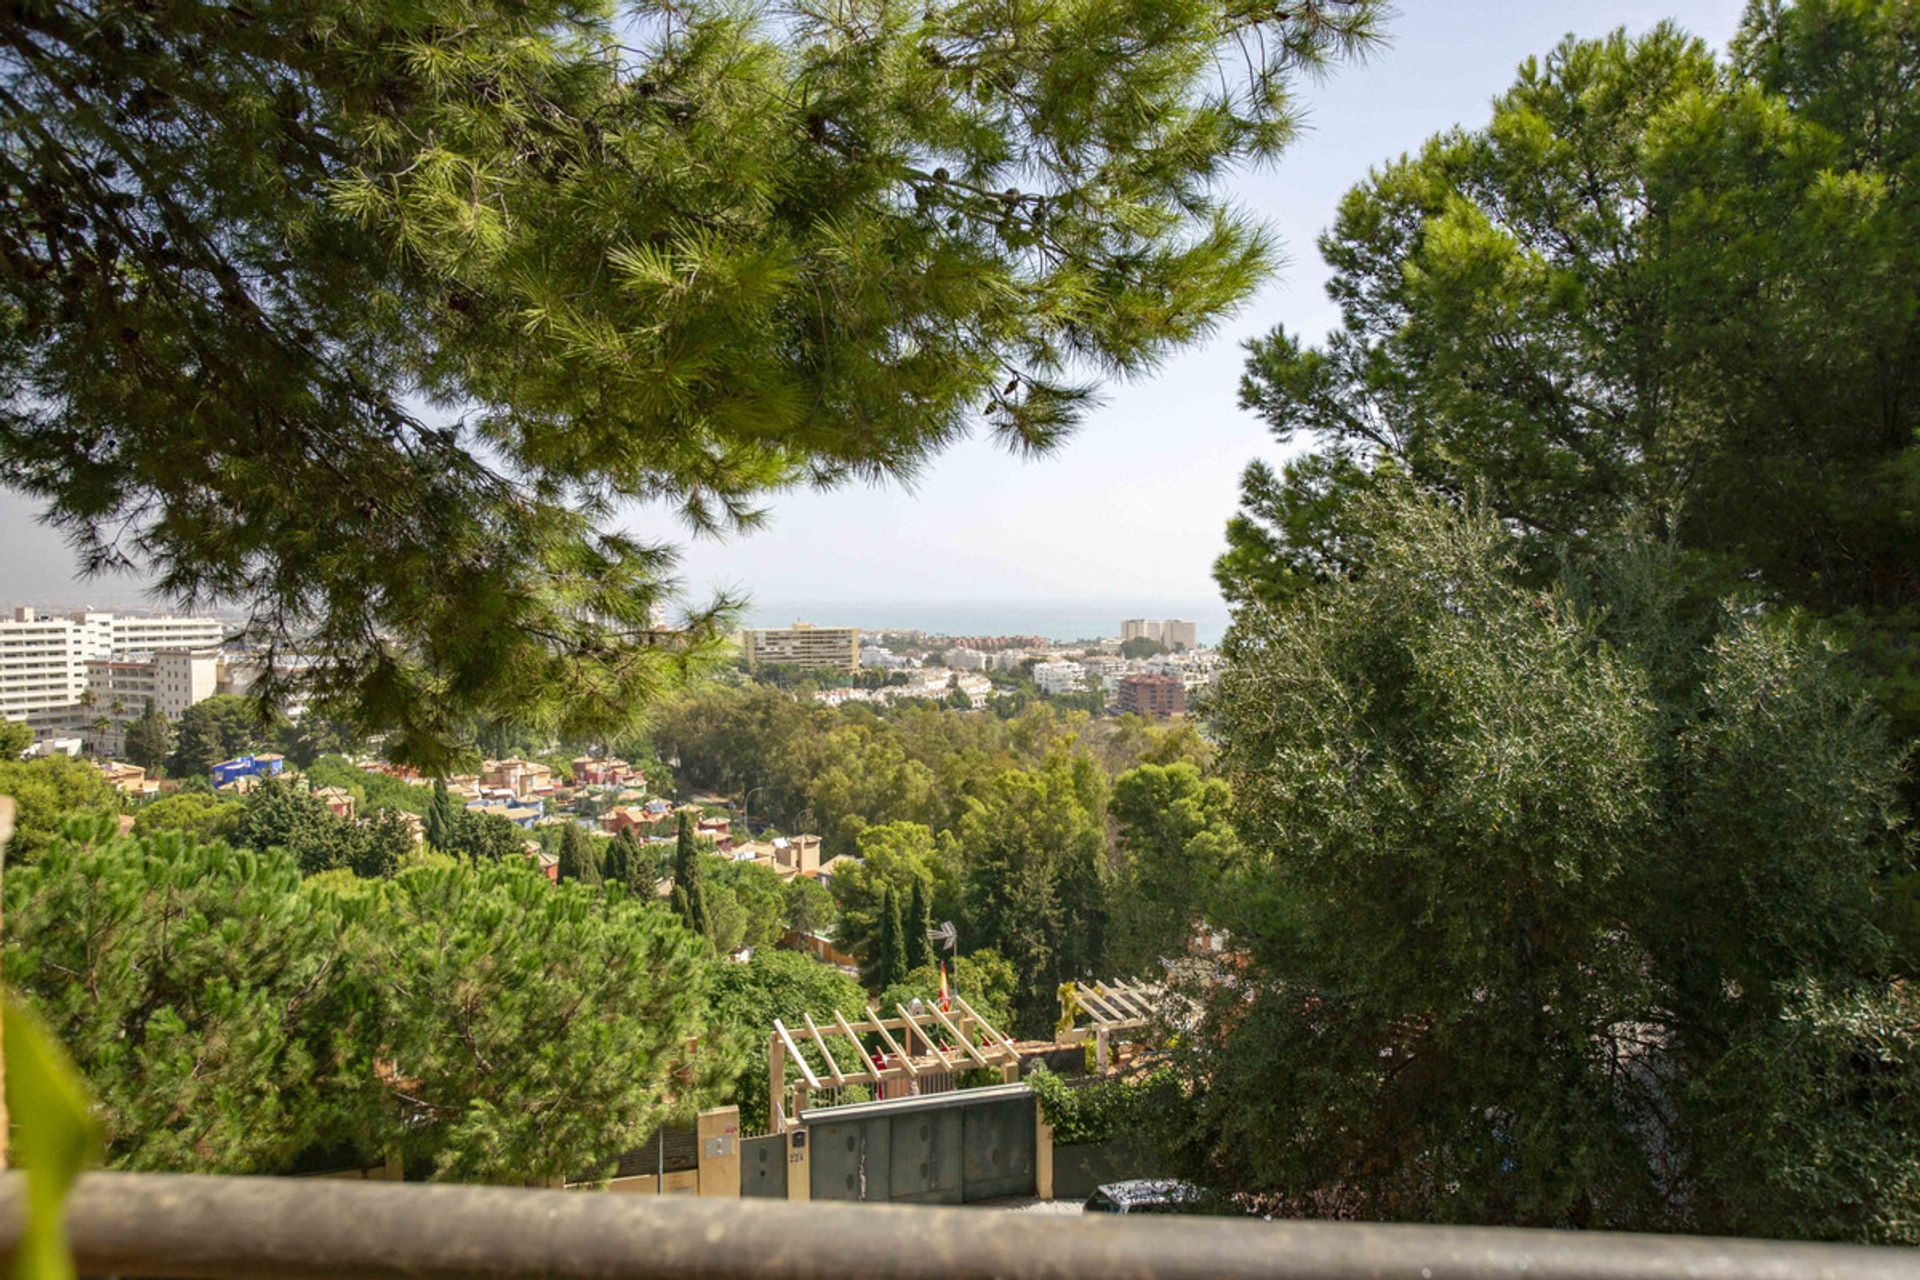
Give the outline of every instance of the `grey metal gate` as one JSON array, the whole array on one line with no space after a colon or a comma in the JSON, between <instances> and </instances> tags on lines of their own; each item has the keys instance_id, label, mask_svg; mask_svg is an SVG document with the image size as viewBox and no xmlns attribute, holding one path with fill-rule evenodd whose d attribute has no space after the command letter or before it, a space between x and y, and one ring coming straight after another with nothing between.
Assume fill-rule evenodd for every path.
<instances>
[{"instance_id":1,"label":"grey metal gate","mask_svg":"<svg viewBox=\"0 0 1920 1280\"><path fill-rule=\"evenodd\" d=\"M964 1109L950 1107L892 1116L890 1181L892 1201L957 1204L963 1201L962 1154Z\"/></svg>"},{"instance_id":2,"label":"grey metal gate","mask_svg":"<svg viewBox=\"0 0 1920 1280\"><path fill-rule=\"evenodd\" d=\"M781 1133L766 1136L747 1138L740 1142L741 1195L748 1197L786 1198L788 1155L788 1138Z\"/></svg>"},{"instance_id":3,"label":"grey metal gate","mask_svg":"<svg viewBox=\"0 0 1920 1280\"><path fill-rule=\"evenodd\" d=\"M1035 1102L1026 1085L1013 1085L814 1110L806 1113L811 1198L815 1199L957 1204L1033 1193L1035 1182Z\"/></svg>"},{"instance_id":4,"label":"grey metal gate","mask_svg":"<svg viewBox=\"0 0 1920 1280\"><path fill-rule=\"evenodd\" d=\"M814 1200L844 1200L885 1202L891 1198L891 1117L880 1116L809 1125L811 1194Z\"/></svg>"},{"instance_id":5,"label":"grey metal gate","mask_svg":"<svg viewBox=\"0 0 1920 1280\"><path fill-rule=\"evenodd\" d=\"M963 1108L963 1199L968 1202L1031 1194L1035 1191L1036 1156L1035 1102L1029 1097L995 1101Z\"/></svg>"}]
</instances>

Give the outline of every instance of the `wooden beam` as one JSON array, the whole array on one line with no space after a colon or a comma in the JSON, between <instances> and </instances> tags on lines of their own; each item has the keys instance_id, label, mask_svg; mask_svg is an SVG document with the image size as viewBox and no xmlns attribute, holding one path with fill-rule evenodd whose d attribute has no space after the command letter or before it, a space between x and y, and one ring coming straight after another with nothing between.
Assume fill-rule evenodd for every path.
<instances>
[{"instance_id":1,"label":"wooden beam","mask_svg":"<svg viewBox=\"0 0 1920 1280\"><path fill-rule=\"evenodd\" d=\"M941 1009L937 1001L929 1006L930 1010L943 1027L951 1033L968 1056L980 1067L985 1067L990 1065L987 1059L952 1022L945 1011Z\"/></svg>"},{"instance_id":2,"label":"wooden beam","mask_svg":"<svg viewBox=\"0 0 1920 1280\"><path fill-rule=\"evenodd\" d=\"M834 1017L839 1027L852 1043L866 1070L873 1078L876 1083L881 1079L882 1071L867 1052L853 1029L836 1008Z\"/></svg>"},{"instance_id":3,"label":"wooden beam","mask_svg":"<svg viewBox=\"0 0 1920 1280\"><path fill-rule=\"evenodd\" d=\"M911 1077L917 1077L921 1070L892 1036L886 1024L870 1009L867 1016L867 1020L888 1047L890 1054L899 1058L907 1074Z\"/></svg>"},{"instance_id":4,"label":"wooden beam","mask_svg":"<svg viewBox=\"0 0 1920 1280\"><path fill-rule=\"evenodd\" d=\"M800 1069L808 1087L816 1091L825 1087L812 1070L789 1033L780 1020L776 1019L774 1023L775 1031L785 1045L788 1052Z\"/></svg>"},{"instance_id":5,"label":"wooden beam","mask_svg":"<svg viewBox=\"0 0 1920 1280\"><path fill-rule=\"evenodd\" d=\"M844 1086L849 1080L840 1069L830 1052L820 1031L809 1014L803 1013L805 1024L814 1043L821 1053L836 1087Z\"/></svg>"},{"instance_id":6,"label":"wooden beam","mask_svg":"<svg viewBox=\"0 0 1920 1280\"><path fill-rule=\"evenodd\" d=\"M909 1025L925 1040L932 1056L939 1061L946 1071L951 1072L954 1068L954 1064L939 1048L925 1027L920 1024L907 1010L905 1006L897 1003L896 1008Z\"/></svg>"},{"instance_id":7,"label":"wooden beam","mask_svg":"<svg viewBox=\"0 0 1920 1280\"><path fill-rule=\"evenodd\" d=\"M1096 1023L1107 1024L1125 1020L1125 1015L1121 1014L1115 1007L1100 997L1096 991L1085 987L1076 992L1076 998Z\"/></svg>"},{"instance_id":8,"label":"wooden beam","mask_svg":"<svg viewBox=\"0 0 1920 1280\"><path fill-rule=\"evenodd\" d=\"M768 1060L768 1076L771 1132L780 1133L785 1131L785 1117L786 1091L784 1069L784 1050L781 1037L772 1033L769 1037Z\"/></svg>"},{"instance_id":9,"label":"wooden beam","mask_svg":"<svg viewBox=\"0 0 1920 1280\"><path fill-rule=\"evenodd\" d=\"M1103 985L1099 987L1099 994L1111 1004L1125 1011L1131 1017L1145 1019L1151 1017L1151 1009L1139 1003L1131 996L1119 991L1113 991Z\"/></svg>"},{"instance_id":10,"label":"wooden beam","mask_svg":"<svg viewBox=\"0 0 1920 1280\"><path fill-rule=\"evenodd\" d=\"M1017 1056L1018 1050L1013 1041L989 1022L968 1004L963 997L955 993L951 998L966 1014L973 1018L987 1036L1004 1048Z\"/></svg>"}]
</instances>

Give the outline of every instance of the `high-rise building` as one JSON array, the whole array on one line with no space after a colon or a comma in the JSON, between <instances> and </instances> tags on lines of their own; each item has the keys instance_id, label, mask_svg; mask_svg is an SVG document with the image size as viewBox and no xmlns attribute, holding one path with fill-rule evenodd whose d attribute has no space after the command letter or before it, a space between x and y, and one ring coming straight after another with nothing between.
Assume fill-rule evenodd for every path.
<instances>
[{"instance_id":1,"label":"high-rise building","mask_svg":"<svg viewBox=\"0 0 1920 1280\"><path fill-rule=\"evenodd\" d=\"M789 629L749 629L741 632L744 655L750 667L766 664L795 666L808 669L852 671L858 669L860 629L851 627L820 627L797 622Z\"/></svg>"},{"instance_id":2,"label":"high-rise building","mask_svg":"<svg viewBox=\"0 0 1920 1280\"><path fill-rule=\"evenodd\" d=\"M42 616L32 608L20 607L9 620L0 620L0 717L26 721L38 729L59 728L94 716L86 704L90 662L147 658L174 651L203 651L219 647L225 631L218 619L182 616L141 616L83 611L63 616ZM178 682L192 679L175 673L170 678Z\"/></svg>"},{"instance_id":3,"label":"high-rise building","mask_svg":"<svg viewBox=\"0 0 1920 1280\"><path fill-rule=\"evenodd\" d=\"M0 621L0 715L7 719L35 721L79 703L86 688L85 662L88 654L83 632L65 617L40 617L32 608L19 608L10 620Z\"/></svg>"},{"instance_id":4,"label":"high-rise building","mask_svg":"<svg viewBox=\"0 0 1920 1280\"><path fill-rule=\"evenodd\" d=\"M1129 619L1122 622L1121 637L1122 643L1138 638L1149 639L1168 648L1194 648L1197 644L1197 624L1191 620L1177 619Z\"/></svg>"}]
</instances>

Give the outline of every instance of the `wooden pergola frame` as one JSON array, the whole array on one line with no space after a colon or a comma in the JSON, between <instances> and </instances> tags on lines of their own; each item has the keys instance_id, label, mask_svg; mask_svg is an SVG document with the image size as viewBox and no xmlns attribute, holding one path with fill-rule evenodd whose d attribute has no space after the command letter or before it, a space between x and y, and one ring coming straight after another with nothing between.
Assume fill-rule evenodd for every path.
<instances>
[{"instance_id":1,"label":"wooden pergola frame","mask_svg":"<svg viewBox=\"0 0 1920 1280\"><path fill-rule=\"evenodd\" d=\"M771 1125L777 1133L796 1123L813 1092L900 1079L914 1079L931 1072L949 1073L972 1069L998 1069L1004 1082L1018 1080L1020 1055L1016 1044L957 995L950 996L952 1012L926 1002L918 1012L896 1003L897 1017L883 1017L871 1007L862 1019L852 1021L836 1011L830 1024L822 1025L803 1012L800 1026L791 1028L776 1018L768 1044L768 1079ZM888 1065L881 1067L862 1041L871 1034L884 1046ZM814 1046L826 1070L824 1079L802 1054L801 1044ZM802 1079L789 1087L785 1068L790 1059L798 1068ZM846 1061L836 1057L830 1043L837 1042Z\"/></svg>"},{"instance_id":2,"label":"wooden pergola frame","mask_svg":"<svg viewBox=\"0 0 1920 1280\"><path fill-rule=\"evenodd\" d=\"M1096 1046L1096 1070L1103 1074L1109 1070L1111 1042L1147 1028L1152 1023L1155 1011L1165 997L1164 984L1115 980L1075 984L1071 997L1088 1018L1087 1025L1074 1027L1059 1038L1062 1044L1083 1044L1091 1038Z\"/></svg>"}]
</instances>

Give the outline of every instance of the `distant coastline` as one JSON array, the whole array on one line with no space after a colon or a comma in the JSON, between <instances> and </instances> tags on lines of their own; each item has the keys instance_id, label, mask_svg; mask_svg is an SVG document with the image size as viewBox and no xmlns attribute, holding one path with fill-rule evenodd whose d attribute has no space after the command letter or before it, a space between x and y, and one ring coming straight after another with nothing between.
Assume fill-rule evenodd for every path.
<instances>
[{"instance_id":1,"label":"distant coastline","mask_svg":"<svg viewBox=\"0 0 1920 1280\"><path fill-rule=\"evenodd\" d=\"M1218 644L1230 620L1223 601L1158 601L1118 602L837 600L833 599L752 599L743 613L743 625L758 627L786 627L799 620L820 625L854 625L866 630L900 629L950 635L1033 635L1059 641L1117 637L1123 618L1180 618L1194 621L1201 644Z\"/></svg>"}]
</instances>

